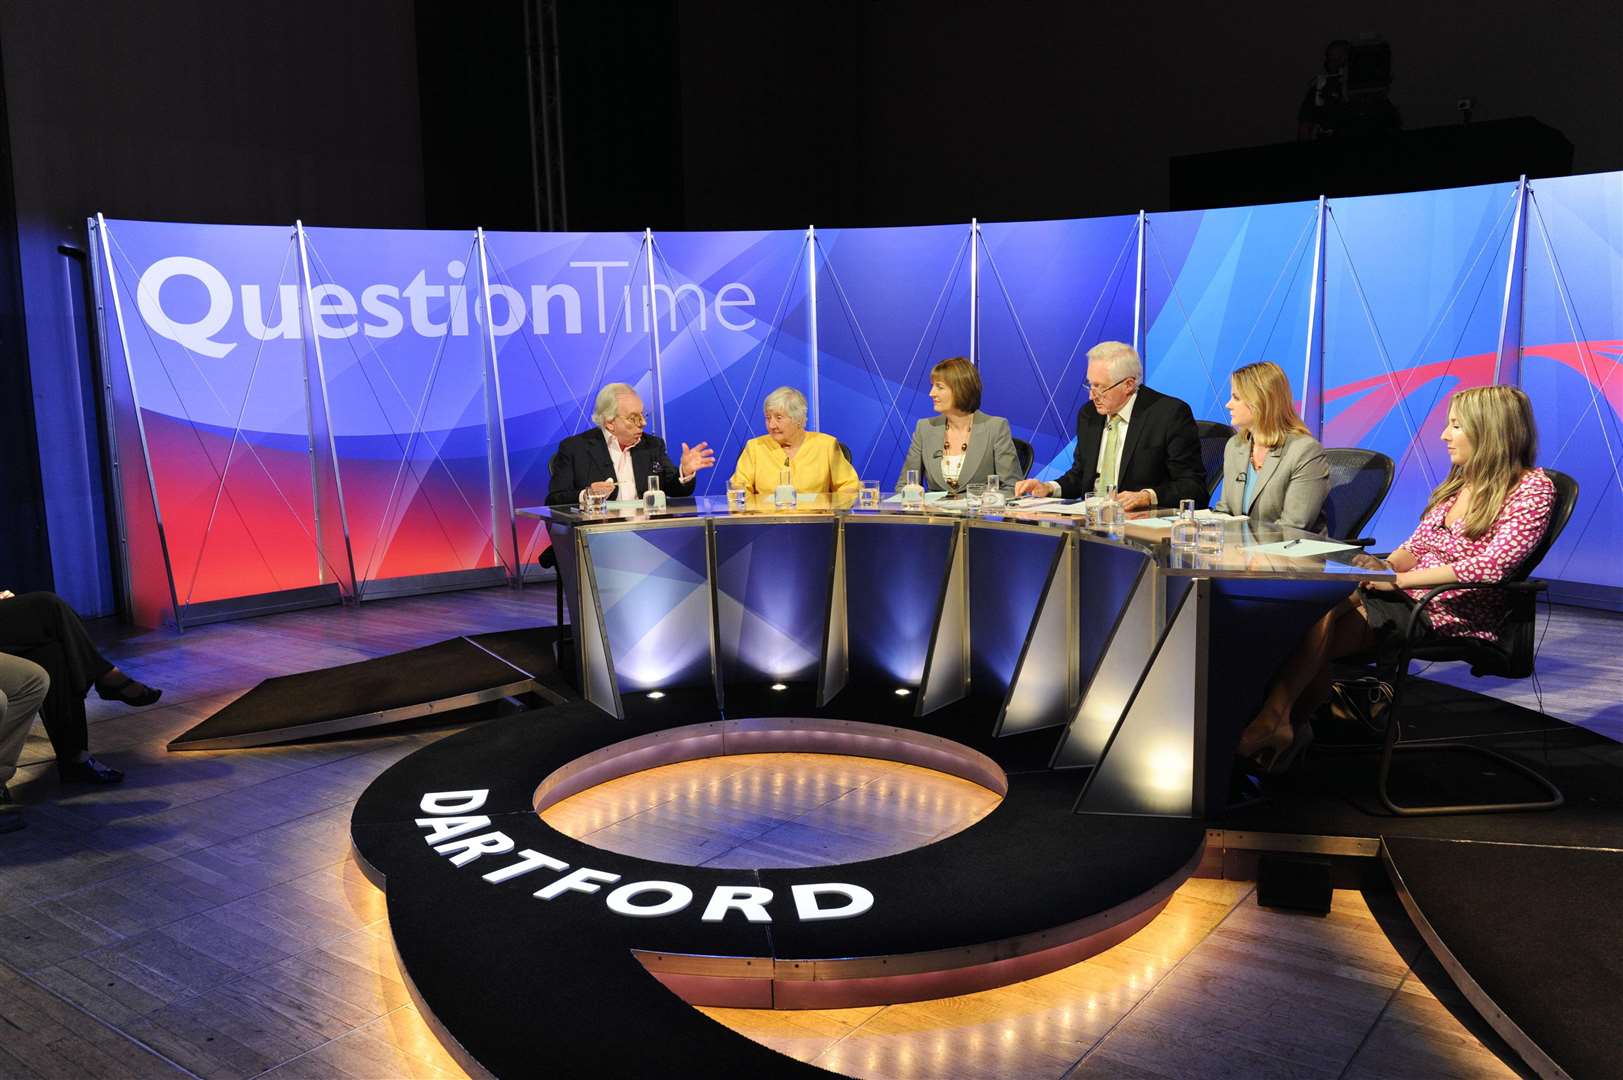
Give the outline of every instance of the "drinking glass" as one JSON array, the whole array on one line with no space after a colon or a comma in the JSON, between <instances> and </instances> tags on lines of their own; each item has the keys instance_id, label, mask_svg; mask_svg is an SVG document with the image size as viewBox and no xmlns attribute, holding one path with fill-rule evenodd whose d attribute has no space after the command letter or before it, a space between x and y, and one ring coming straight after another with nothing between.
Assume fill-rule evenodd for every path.
<instances>
[{"instance_id":1,"label":"drinking glass","mask_svg":"<svg viewBox=\"0 0 1623 1080\"><path fill-rule=\"evenodd\" d=\"M877 509L880 504L880 482L872 480L865 480L861 482L858 506L868 509Z\"/></svg>"},{"instance_id":2,"label":"drinking glass","mask_svg":"<svg viewBox=\"0 0 1623 1080\"><path fill-rule=\"evenodd\" d=\"M729 480L726 493L727 503L729 510L742 510L746 508L748 499L748 490L743 481Z\"/></svg>"},{"instance_id":3,"label":"drinking glass","mask_svg":"<svg viewBox=\"0 0 1623 1080\"><path fill-rule=\"evenodd\" d=\"M1006 498L1001 488L1000 478L998 474L989 474L986 479L982 495L981 505L984 510L1001 509L1006 503Z\"/></svg>"},{"instance_id":4,"label":"drinking glass","mask_svg":"<svg viewBox=\"0 0 1623 1080\"><path fill-rule=\"evenodd\" d=\"M1207 554L1216 554L1221 552L1223 544L1223 522L1213 519L1202 519L1197 522L1198 536L1197 546L1200 553Z\"/></svg>"},{"instance_id":5,"label":"drinking glass","mask_svg":"<svg viewBox=\"0 0 1623 1080\"><path fill-rule=\"evenodd\" d=\"M796 508L798 501L798 493L793 482L791 471L789 467L785 466L779 469L778 481L774 493L774 505L781 509Z\"/></svg>"},{"instance_id":6,"label":"drinking glass","mask_svg":"<svg viewBox=\"0 0 1623 1080\"><path fill-rule=\"evenodd\" d=\"M982 509L985 487L984 483L971 483L964 488L963 495L967 510L971 513L975 513Z\"/></svg>"},{"instance_id":7,"label":"drinking glass","mask_svg":"<svg viewBox=\"0 0 1623 1080\"><path fill-rule=\"evenodd\" d=\"M1182 499L1179 504L1178 515L1172 526L1170 539L1171 547L1175 549L1195 549L1198 544L1198 527L1195 515L1195 504L1193 499Z\"/></svg>"},{"instance_id":8,"label":"drinking glass","mask_svg":"<svg viewBox=\"0 0 1623 1080\"><path fill-rule=\"evenodd\" d=\"M918 469L910 469L905 472L904 481L900 491L901 501L904 506L919 507L923 501L923 489L919 481L920 474Z\"/></svg>"}]
</instances>

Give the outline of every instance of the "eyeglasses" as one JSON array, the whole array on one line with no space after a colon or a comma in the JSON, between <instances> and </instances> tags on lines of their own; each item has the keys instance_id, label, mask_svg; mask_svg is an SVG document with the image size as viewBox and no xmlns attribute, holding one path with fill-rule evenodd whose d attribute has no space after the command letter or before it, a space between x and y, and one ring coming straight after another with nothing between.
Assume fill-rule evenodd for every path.
<instances>
[{"instance_id":1,"label":"eyeglasses","mask_svg":"<svg viewBox=\"0 0 1623 1080\"><path fill-rule=\"evenodd\" d=\"M1087 383L1086 388L1091 397L1097 397L1106 393L1130 379L1134 378L1134 376L1129 376L1119 379L1113 383L1102 387L1091 383Z\"/></svg>"},{"instance_id":2,"label":"eyeglasses","mask_svg":"<svg viewBox=\"0 0 1623 1080\"><path fill-rule=\"evenodd\" d=\"M646 419L643 413L630 413L628 414L618 414L617 419L635 426L645 426Z\"/></svg>"}]
</instances>

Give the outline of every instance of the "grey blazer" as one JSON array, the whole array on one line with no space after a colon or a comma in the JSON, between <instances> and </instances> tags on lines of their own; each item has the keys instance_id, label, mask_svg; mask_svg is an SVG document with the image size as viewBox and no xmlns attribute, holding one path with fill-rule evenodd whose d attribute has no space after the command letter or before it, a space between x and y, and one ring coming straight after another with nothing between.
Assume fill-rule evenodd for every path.
<instances>
[{"instance_id":1,"label":"grey blazer","mask_svg":"<svg viewBox=\"0 0 1623 1080\"><path fill-rule=\"evenodd\" d=\"M973 414L969 444L959 478L959 487L984 481L989 474L997 473L1006 487L1021 478L1018 456L1007 420L978 411ZM897 480L899 490L909 469L920 469L922 483L926 490L946 490L947 486L941 470L946 418L938 414L917 421L910 446Z\"/></svg>"},{"instance_id":2,"label":"grey blazer","mask_svg":"<svg viewBox=\"0 0 1623 1080\"><path fill-rule=\"evenodd\" d=\"M1225 446L1222 494L1216 509L1231 514L1247 514L1251 519L1322 532L1325 526L1323 508L1329 486L1329 465L1324 449L1318 441L1305 434L1291 434L1282 445L1271 449L1259 471L1250 509L1242 506L1248 460L1252 446L1249 436L1238 432Z\"/></svg>"}]
</instances>

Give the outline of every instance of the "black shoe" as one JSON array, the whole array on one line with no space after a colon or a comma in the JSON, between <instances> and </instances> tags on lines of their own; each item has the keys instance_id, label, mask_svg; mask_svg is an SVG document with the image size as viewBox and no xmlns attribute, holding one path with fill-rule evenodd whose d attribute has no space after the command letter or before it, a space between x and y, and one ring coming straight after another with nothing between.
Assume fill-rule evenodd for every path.
<instances>
[{"instance_id":1,"label":"black shoe","mask_svg":"<svg viewBox=\"0 0 1623 1080\"><path fill-rule=\"evenodd\" d=\"M99 682L95 685L98 695L104 700L117 701L133 707L141 707L156 703L160 698L162 693L161 689L151 687L120 673L123 681L105 685Z\"/></svg>"},{"instance_id":2,"label":"black shoe","mask_svg":"<svg viewBox=\"0 0 1623 1080\"><path fill-rule=\"evenodd\" d=\"M58 762L59 777L62 782L78 782L98 784L118 784L124 779L124 774L121 770L105 765L93 757L88 757L82 761L62 763Z\"/></svg>"}]
</instances>

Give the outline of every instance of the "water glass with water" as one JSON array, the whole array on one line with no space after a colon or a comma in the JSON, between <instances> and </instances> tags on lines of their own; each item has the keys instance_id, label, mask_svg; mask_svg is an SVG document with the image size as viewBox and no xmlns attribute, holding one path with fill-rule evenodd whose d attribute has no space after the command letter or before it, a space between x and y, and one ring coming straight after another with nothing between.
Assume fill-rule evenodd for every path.
<instances>
[{"instance_id":1,"label":"water glass with water","mask_svg":"<svg viewBox=\"0 0 1623 1080\"><path fill-rule=\"evenodd\" d=\"M748 488L742 481L730 479L727 486L726 497L729 510L742 510L746 508L748 500Z\"/></svg>"},{"instance_id":2,"label":"water glass with water","mask_svg":"<svg viewBox=\"0 0 1623 1080\"><path fill-rule=\"evenodd\" d=\"M647 487L643 496L644 507L649 512L665 511L667 504L666 494L662 490L660 477L656 474L650 474L647 480Z\"/></svg>"},{"instance_id":3,"label":"water glass with water","mask_svg":"<svg viewBox=\"0 0 1623 1080\"><path fill-rule=\"evenodd\" d=\"M1198 532L1197 537L1198 551L1203 554L1217 554L1221 552L1223 545L1223 523L1216 519L1199 519L1197 525Z\"/></svg>"},{"instance_id":4,"label":"water glass with water","mask_svg":"<svg viewBox=\"0 0 1623 1080\"><path fill-rule=\"evenodd\" d=\"M1171 547L1180 550L1186 549L1193 550L1198 546L1198 525L1195 516L1195 504L1193 499L1182 499L1179 504L1178 514L1171 529Z\"/></svg>"},{"instance_id":5,"label":"water glass with water","mask_svg":"<svg viewBox=\"0 0 1623 1080\"><path fill-rule=\"evenodd\" d=\"M859 507L869 509L877 509L880 504L880 485L878 481L864 480L860 485L858 503Z\"/></svg>"},{"instance_id":6,"label":"water glass with water","mask_svg":"<svg viewBox=\"0 0 1623 1080\"><path fill-rule=\"evenodd\" d=\"M965 486L963 493L966 509L972 514L982 510L985 488L984 483L972 483Z\"/></svg>"},{"instance_id":7,"label":"water glass with water","mask_svg":"<svg viewBox=\"0 0 1623 1080\"><path fill-rule=\"evenodd\" d=\"M986 479L981 502L982 508L988 510L1002 509L1006 504L1007 498L1001 487L1000 476L996 474L989 474Z\"/></svg>"},{"instance_id":8,"label":"water glass with water","mask_svg":"<svg viewBox=\"0 0 1623 1080\"><path fill-rule=\"evenodd\" d=\"M796 507L798 502L798 493L794 484L790 468L786 466L779 469L778 481L774 491L774 505L781 509L791 509Z\"/></svg>"},{"instance_id":9,"label":"water glass with water","mask_svg":"<svg viewBox=\"0 0 1623 1080\"><path fill-rule=\"evenodd\" d=\"M923 502L923 488L919 481L920 476L919 469L910 469L905 472L904 481L900 491L901 501L904 506L917 507L921 506Z\"/></svg>"}]
</instances>

